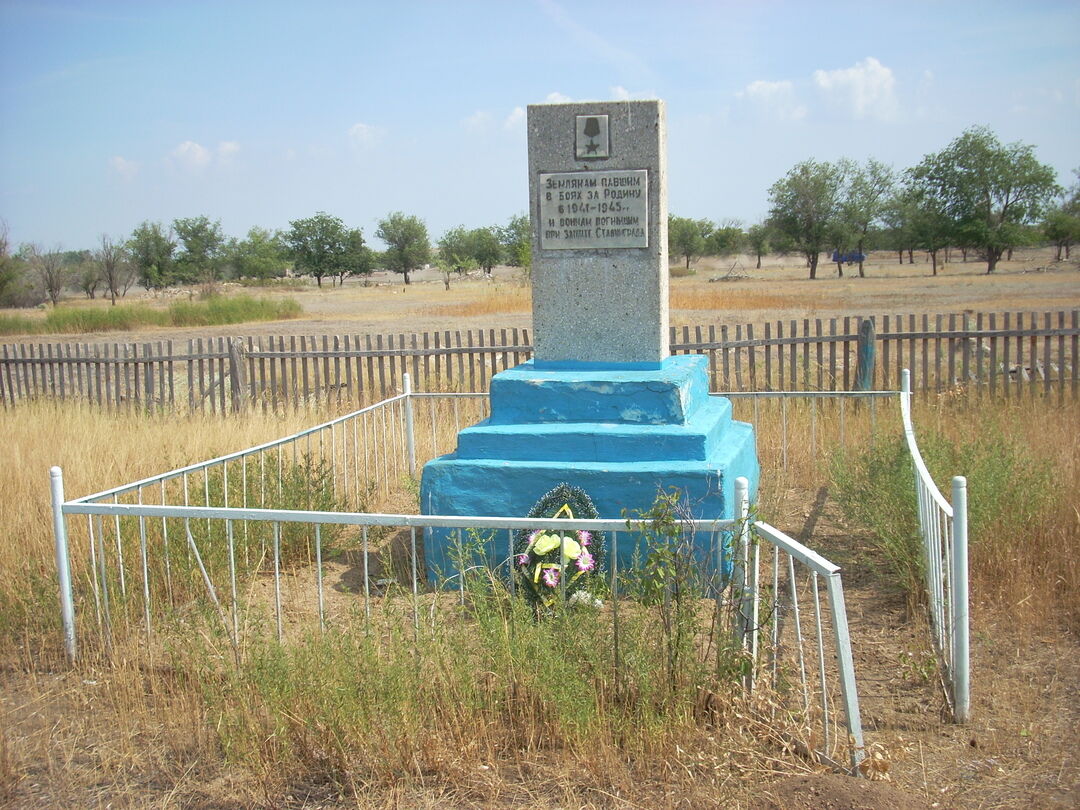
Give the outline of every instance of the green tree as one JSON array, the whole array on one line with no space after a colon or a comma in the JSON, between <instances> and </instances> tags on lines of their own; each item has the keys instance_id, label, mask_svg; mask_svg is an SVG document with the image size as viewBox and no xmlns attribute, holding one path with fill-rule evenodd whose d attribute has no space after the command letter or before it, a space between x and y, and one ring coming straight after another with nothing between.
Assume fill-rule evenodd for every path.
<instances>
[{"instance_id":1,"label":"green tree","mask_svg":"<svg viewBox=\"0 0 1080 810\"><path fill-rule=\"evenodd\" d=\"M136 228L126 244L129 255L134 266L141 285L148 291L162 288L173 282L174 277L176 243L170 230L166 231L160 223L145 221Z\"/></svg>"},{"instance_id":2,"label":"green tree","mask_svg":"<svg viewBox=\"0 0 1080 810\"><path fill-rule=\"evenodd\" d=\"M905 184L890 203L890 211L899 210L903 212L905 244L900 245L901 261L905 246L910 255L915 246L927 251L931 258L932 274L936 276L938 271L938 254L943 248L947 248L955 236L954 223L945 210L940 198L919 179L915 177L913 170L905 172Z\"/></svg>"},{"instance_id":3,"label":"green tree","mask_svg":"<svg viewBox=\"0 0 1080 810\"><path fill-rule=\"evenodd\" d=\"M847 173L845 200L843 206L843 216L853 237L856 250L859 255L859 277L865 277L864 260L868 234L873 227L882 221L894 187L894 175L891 168L873 159L869 159L864 166L851 164Z\"/></svg>"},{"instance_id":4,"label":"green tree","mask_svg":"<svg viewBox=\"0 0 1080 810\"><path fill-rule=\"evenodd\" d=\"M347 231L345 243L345 250L342 263L339 268L338 275L339 285L343 286L345 277L350 276L369 275L374 269L374 254L366 244L360 228Z\"/></svg>"},{"instance_id":5,"label":"green tree","mask_svg":"<svg viewBox=\"0 0 1080 810\"><path fill-rule=\"evenodd\" d=\"M220 226L220 221L210 221L205 215L191 218L179 218L173 221L173 228L180 242L181 250L176 261L178 277L187 282L199 282L211 284L218 280L225 257L226 240Z\"/></svg>"},{"instance_id":6,"label":"green tree","mask_svg":"<svg viewBox=\"0 0 1080 810\"><path fill-rule=\"evenodd\" d=\"M730 256L740 251L743 245L744 235L740 223L735 220L726 220L710 232L705 242L704 254L714 256Z\"/></svg>"},{"instance_id":7,"label":"green tree","mask_svg":"<svg viewBox=\"0 0 1080 810\"><path fill-rule=\"evenodd\" d=\"M684 257L685 266L688 271L693 260L707 253L708 241L715 229L715 224L705 219L696 220L669 215L668 222L668 250L671 255Z\"/></svg>"},{"instance_id":8,"label":"green tree","mask_svg":"<svg viewBox=\"0 0 1080 810\"><path fill-rule=\"evenodd\" d=\"M898 253L898 263L902 265L905 249L909 254L909 263L913 263L912 255L914 235L913 227L918 205L917 196L913 189L910 174L911 170L906 170L904 184L895 190L886 203L882 215L883 230L881 234L882 245Z\"/></svg>"},{"instance_id":9,"label":"green tree","mask_svg":"<svg viewBox=\"0 0 1080 810\"><path fill-rule=\"evenodd\" d=\"M485 227L473 229L468 235L469 253L479 267L483 268L486 275L490 276L493 268L500 261L503 251L497 235L494 229Z\"/></svg>"},{"instance_id":10,"label":"green tree","mask_svg":"<svg viewBox=\"0 0 1080 810\"><path fill-rule=\"evenodd\" d=\"M1062 197L1058 204L1051 208L1048 212L1042 226L1044 235L1057 248L1056 261L1061 261L1064 253L1064 259L1069 259L1071 246L1080 240L1080 168L1073 171L1078 180Z\"/></svg>"},{"instance_id":11,"label":"green tree","mask_svg":"<svg viewBox=\"0 0 1080 810\"><path fill-rule=\"evenodd\" d=\"M297 272L315 277L320 288L324 276L336 277L347 263L348 241L348 232L340 219L318 211L314 216L290 222L290 230L282 235Z\"/></svg>"},{"instance_id":12,"label":"green tree","mask_svg":"<svg viewBox=\"0 0 1080 810\"><path fill-rule=\"evenodd\" d=\"M243 240L235 241L229 246L228 259L237 277L263 280L280 277L284 274L288 261L281 235L254 225Z\"/></svg>"},{"instance_id":13,"label":"green tree","mask_svg":"<svg viewBox=\"0 0 1080 810\"><path fill-rule=\"evenodd\" d=\"M387 269L403 274L405 284L410 284L409 273L421 267L430 259L430 245L426 225L419 218L399 212L393 212L384 219L379 221L376 236L388 245L383 257Z\"/></svg>"},{"instance_id":14,"label":"green tree","mask_svg":"<svg viewBox=\"0 0 1080 810\"><path fill-rule=\"evenodd\" d=\"M768 227L764 224L754 224L746 231L745 240L751 251L756 258L756 269L761 269L761 259L768 252L769 248L770 236Z\"/></svg>"},{"instance_id":15,"label":"green tree","mask_svg":"<svg viewBox=\"0 0 1080 810\"><path fill-rule=\"evenodd\" d=\"M503 250L504 262L510 266L521 267L527 271L531 268L532 246L531 224L527 215L520 214L512 217L506 226L497 228L498 237Z\"/></svg>"},{"instance_id":16,"label":"green tree","mask_svg":"<svg viewBox=\"0 0 1080 810\"><path fill-rule=\"evenodd\" d=\"M927 196L935 198L937 205L952 219L960 244L976 247L987 261L987 273L992 273L1005 251L1026 241L1029 233L1026 226L1039 221L1049 202L1060 191L1052 168L1037 161L1032 146L1019 143L1003 145L988 128L976 127L967 130L942 151L928 155L912 170L913 177Z\"/></svg>"},{"instance_id":17,"label":"green tree","mask_svg":"<svg viewBox=\"0 0 1080 810\"><path fill-rule=\"evenodd\" d=\"M798 164L771 187L769 193L770 203L769 226L784 244L800 252L806 257L810 279L816 279L819 254L837 240L844 177L843 166L808 160Z\"/></svg>"}]
</instances>

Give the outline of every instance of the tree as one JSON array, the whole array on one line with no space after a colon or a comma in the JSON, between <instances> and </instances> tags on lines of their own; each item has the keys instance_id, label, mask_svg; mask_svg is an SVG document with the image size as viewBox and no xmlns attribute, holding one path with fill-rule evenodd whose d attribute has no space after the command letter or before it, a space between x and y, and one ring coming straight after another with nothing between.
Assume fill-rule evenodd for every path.
<instances>
[{"instance_id":1,"label":"tree","mask_svg":"<svg viewBox=\"0 0 1080 810\"><path fill-rule=\"evenodd\" d=\"M346 255L348 251L348 232L341 220L320 211L310 218L290 221L290 229L283 237L296 270L303 274L314 276L320 288L324 276L336 276L347 263Z\"/></svg>"},{"instance_id":2,"label":"tree","mask_svg":"<svg viewBox=\"0 0 1080 810\"><path fill-rule=\"evenodd\" d=\"M210 284L218 280L221 267L224 261L226 241L220 226L220 221L211 222L206 216L174 219L173 228L183 248L177 259L178 275L183 279L190 282L195 281Z\"/></svg>"},{"instance_id":3,"label":"tree","mask_svg":"<svg viewBox=\"0 0 1080 810\"><path fill-rule=\"evenodd\" d=\"M847 174L847 185L843 210L843 215L854 238L859 266L859 277L865 277L864 260L867 236L871 228L882 219L889 201L894 184L894 176L891 168L871 158L864 166L850 165Z\"/></svg>"},{"instance_id":4,"label":"tree","mask_svg":"<svg viewBox=\"0 0 1080 810\"><path fill-rule=\"evenodd\" d=\"M96 293L98 288L102 282L101 270L95 261L86 261L74 268L73 275L79 290L83 292L87 298L92 300L96 298Z\"/></svg>"},{"instance_id":5,"label":"tree","mask_svg":"<svg viewBox=\"0 0 1080 810\"><path fill-rule=\"evenodd\" d=\"M68 269L65 265L63 248L58 245L51 251L43 251L39 245L33 244L21 245L21 252L38 277L42 287L55 308L58 304L58 300L68 277Z\"/></svg>"},{"instance_id":6,"label":"tree","mask_svg":"<svg viewBox=\"0 0 1080 810\"><path fill-rule=\"evenodd\" d=\"M469 232L468 237L469 253L479 267L483 268L486 275L490 276L493 268L499 261L503 253L497 234L493 228L478 228Z\"/></svg>"},{"instance_id":7,"label":"tree","mask_svg":"<svg viewBox=\"0 0 1080 810\"><path fill-rule=\"evenodd\" d=\"M7 223L0 219L0 306L12 306L15 292L21 285L20 263L11 254Z\"/></svg>"},{"instance_id":8,"label":"tree","mask_svg":"<svg viewBox=\"0 0 1080 810\"><path fill-rule=\"evenodd\" d=\"M756 269L760 269L762 256L766 254L769 248L770 235L767 226L763 224L754 224L747 230L745 239L752 252L756 257Z\"/></svg>"},{"instance_id":9,"label":"tree","mask_svg":"<svg viewBox=\"0 0 1080 810\"><path fill-rule=\"evenodd\" d=\"M430 246L426 225L419 218L399 212L393 212L379 222L376 236L388 245L383 257L387 269L403 274L405 285L410 284L409 273L419 268L428 261L430 254Z\"/></svg>"},{"instance_id":10,"label":"tree","mask_svg":"<svg viewBox=\"0 0 1080 810\"><path fill-rule=\"evenodd\" d=\"M374 254L367 246L364 240L360 228L347 231L343 259L338 271L339 285L343 285L345 277L351 275L366 275L371 273L374 267Z\"/></svg>"},{"instance_id":11,"label":"tree","mask_svg":"<svg viewBox=\"0 0 1080 810\"><path fill-rule=\"evenodd\" d=\"M668 249L670 254L683 257L685 261L685 266L688 271L692 261L707 253L707 241L715 229L714 224L706 219L697 220L669 215L668 222Z\"/></svg>"},{"instance_id":12,"label":"tree","mask_svg":"<svg viewBox=\"0 0 1080 810\"><path fill-rule=\"evenodd\" d=\"M843 184L843 167L824 162L808 160L794 166L785 177L775 183L769 190L770 204L769 227L786 243L806 256L810 279L816 279L819 255L829 245L830 237L835 237L837 219L840 215L841 191Z\"/></svg>"},{"instance_id":13,"label":"tree","mask_svg":"<svg viewBox=\"0 0 1080 810\"><path fill-rule=\"evenodd\" d=\"M742 247L744 236L740 223L736 220L729 220L723 222L709 233L705 241L704 254L714 256L729 256L738 252Z\"/></svg>"},{"instance_id":14,"label":"tree","mask_svg":"<svg viewBox=\"0 0 1080 810\"><path fill-rule=\"evenodd\" d=\"M504 260L509 266L522 267L527 271L531 268L532 246L531 224L527 215L520 214L512 217L507 225L497 229L499 241L503 249Z\"/></svg>"},{"instance_id":15,"label":"tree","mask_svg":"<svg viewBox=\"0 0 1080 810\"><path fill-rule=\"evenodd\" d=\"M176 244L171 231L166 231L160 223L144 221L134 231L126 246L141 285L148 291L165 287L174 280L175 252Z\"/></svg>"},{"instance_id":16,"label":"tree","mask_svg":"<svg viewBox=\"0 0 1080 810\"><path fill-rule=\"evenodd\" d=\"M1064 251L1064 258L1069 259L1071 245L1080 240L1080 168L1073 171L1078 181L1063 194L1059 203L1049 210L1043 223L1043 234L1057 247L1056 261L1061 261Z\"/></svg>"},{"instance_id":17,"label":"tree","mask_svg":"<svg viewBox=\"0 0 1080 810\"><path fill-rule=\"evenodd\" d=\"M115 307L117 297L122 297L130 287L134 278L134 274L125 245L121 242L117 242L107 235L100 236L100 247L95 253L94 260L98 268L101 279L104 283L112 304Z\"/></svg>"},{"instance_id":18,"label":"tree","mask_svg":"<svg viewBox=\"0 0 1080 810\"><path fill-rule=\"evenodd\" d=\"M1025 226L1038 221L1051 199L1060 191L1052 168L1037 161L1032 146L1019 143L1003 145L988 128L976 127L967 130L941 152L928 155L911 172L927 196L932 197L953 223L961 245L976 246L987 261L987 274L992 273L1006 249L1025 242L1027 236Z\"/></svg>"},{"instance_id":19,"label":"tree","mask_svg":"<svg viewBox=\"0 0 1080 810\"><path fill-rule=\"evenodd\" d=\"M254 225L248 232L244 239L231 243L228 252L228 258L237 277L263 280L283 276L288 262L285 248L281 235Z\"/></svg>"}]
</instances>

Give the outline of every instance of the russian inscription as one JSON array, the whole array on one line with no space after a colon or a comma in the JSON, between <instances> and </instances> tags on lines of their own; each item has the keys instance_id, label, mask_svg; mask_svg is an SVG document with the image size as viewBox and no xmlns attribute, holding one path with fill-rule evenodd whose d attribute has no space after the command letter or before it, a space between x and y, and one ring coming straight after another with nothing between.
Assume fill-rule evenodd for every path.
<instances>
[{"instance_id":1,"label":"russian inscription","mask_svg":"<svg viewBox=\"0 0 1080 810\"><path fill-rule=\"evenodd\" d=\"M539 173L540 248L545 250L574 249L648 248L648 173L646 169L579 172Z\"/></svg>"}]
</instances>

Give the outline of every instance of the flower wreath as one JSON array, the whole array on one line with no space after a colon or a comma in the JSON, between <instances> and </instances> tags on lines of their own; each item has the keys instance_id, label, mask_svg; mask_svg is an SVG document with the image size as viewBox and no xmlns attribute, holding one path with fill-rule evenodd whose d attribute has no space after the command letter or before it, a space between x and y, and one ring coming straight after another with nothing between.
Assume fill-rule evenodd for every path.
<instances>
[{"instance_id":1,"label":"flower wreath","mask_svg":"<svg viewBox=\"0 0 1080 810\"><path fill-rule=\"evenodd\" d=\"M593 585L605 562L606 540L604 533L579 530L562 533L556 530L526 530L517 532L513 568L523 594L538 609L553 610L565 594L569 603L593 602ZM585 490L562 483L543 496L528 513L528 517L596 519L600 515Z\"/></svg>"}]
</instances>

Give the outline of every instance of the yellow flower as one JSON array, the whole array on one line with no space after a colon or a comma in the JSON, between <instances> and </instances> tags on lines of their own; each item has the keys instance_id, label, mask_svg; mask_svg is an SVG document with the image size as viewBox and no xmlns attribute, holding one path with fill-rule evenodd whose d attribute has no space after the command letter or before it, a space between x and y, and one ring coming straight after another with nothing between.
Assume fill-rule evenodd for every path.
<instances>
[{"instance_id":1,"label":"yellow flower","mask_svg":"<svg viewBox=\"0 0 1080 810\"><path fill-rule=\"evenodd\" d=\"M535 542L532 547L532 552L539 556L542 556L558 548L561 542L561 538L555 532L544 532L537 537Z\"/></svg>"},{"instance_id":2,"label":"yellow flower","mask_svg":"<svg viewBox=\"0 0 1080 810\"><path fill-rule=\"evenodd\" d=\"M576 560L580 555L582 550L580 544L575 540L565 535L562 539L563 557L562 561L564 565L568 560Z\"/></svg>"}]
</instances>

